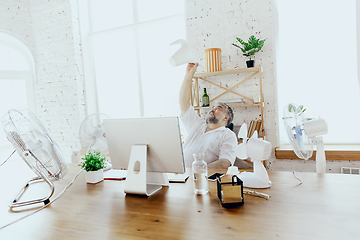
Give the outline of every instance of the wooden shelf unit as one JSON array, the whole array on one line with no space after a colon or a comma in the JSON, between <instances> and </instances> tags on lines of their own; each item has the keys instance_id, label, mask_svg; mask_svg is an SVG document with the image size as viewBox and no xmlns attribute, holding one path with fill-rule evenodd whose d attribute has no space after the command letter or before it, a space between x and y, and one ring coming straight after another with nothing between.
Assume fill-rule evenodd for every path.
<instances>
[{"instance_id":1,"label":"wooden shelf unit","mask_svg":"<svg viewBox=\"0 0 360 240\"><path fill-rule=\"evenodd\" d=\"M212 108L210 107L204 107L200 106L200 100L201 96L199 90L199 79L214 85L226 91L210 99L210 104L221 96L227 93L231 93L237 95L250 101L250 104L229 104L230 107L243 107L260 106L261 116L261 135L264 139L265 134L264 129L264 101L262 87L263 89L263 70L261 66L257 66L259 67L248 68L234 69L222 71L213 72L199 73L195 74L193 78L194 80L191 87L191 103L197 111L200 116L200 109ZM246 81L250 79L259 73L259 80L260 82L259 87L260 101L259 103L255 103L252 98L246 96L236 92L233 89L241 84ZM218 76L223 76L233 74L242 74L244 73L252 73L252 74L243 79L233 86L229 88L224 87L205 78L209 77Z\"/></svg>"}]
</instances>

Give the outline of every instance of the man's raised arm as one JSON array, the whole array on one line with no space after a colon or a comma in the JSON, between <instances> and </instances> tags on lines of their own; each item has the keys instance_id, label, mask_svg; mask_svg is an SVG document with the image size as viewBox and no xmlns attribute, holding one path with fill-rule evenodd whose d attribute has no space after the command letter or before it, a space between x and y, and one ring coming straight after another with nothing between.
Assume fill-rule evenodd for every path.
<instances>
[{"instance_id":1,"label":"man's raised arm","mask_svg":"<svg viewBox=\"0 0 360 240\"><path fill-rule=\"evenodd\" d=\"M192 78L198 66L198 63L189 63L186 69L186 73L182 84L180 90L179 96L179 100L180 110L182 115L186 113L186 112L190 106L190 100L191 90Z\"/></svg>"}]
</instances>

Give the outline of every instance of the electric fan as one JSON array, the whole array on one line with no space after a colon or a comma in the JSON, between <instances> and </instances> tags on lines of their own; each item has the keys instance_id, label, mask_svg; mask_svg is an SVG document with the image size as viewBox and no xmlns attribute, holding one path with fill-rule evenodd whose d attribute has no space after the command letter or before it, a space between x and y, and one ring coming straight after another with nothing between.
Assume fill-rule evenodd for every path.
<instances>
[{"instance_id":1,"label":"electric fan","mask_svg":"<svg viewBox=\"0 0 360 240\"><path fill-rule=\"evenodd\" d=\"M15 198L9 203L10 208L23 206L43 202L46 206L50 201L50 197L53 195L55 188L51 180L52 179L60 180L68 172L68 165L64 158L62 151L57 144L51 137L46 129L37 117L33 113L26 109L11 109L2 119L2 124L7 138L12 144L18 153L32 170L36 173L37 177L30 179L19 192ZM44 180L50 187L51 191L47 197L32 200L19 202L19 199L31 183L33 183Z\"/></svg>"},{"instance_id":2,"label":"electric fan","mask_svg":"<svg viewBox=\"0 0 360 240\"><path fill-rule=\"evenodd\" d=\"M79 133L79 137L82 149L86 152L92 151L91 152L95 151L100 152L101 155L107 155L109 152L103 124L103 119L111 119L105 114L100 113L96 113L92 114L85 118L80 127ZM112 166L108 161L104 170L109 170Z\"/></svg>"},{"instance_id":3,"label":"electric fan","mask_svg":"<svg viewBox=\"0 0 360 240\"><path fill-rule=\"evenodd\" d=\"M262 139L258 137L257 131L255 131L251 138L247 139L247 125L244 123L241 127L238 134L238 138L244 141L238 145L236 149L236 156L241 159L246 159L250 157L253 164L253 172L241 172L238 176L243 182L243 187L256 188L267 188L271 186L271 182L269 179L268 174L264 166L262 161L268 159L271 153L272 147L271 143Z\"/></svg>"},{"instance_id":4,"label":"electric fan","mask_svg":"<svg viewBox=\"0 0 360 240\"><path fill-rule=\"evenodd\" d=\"M284 107L284 115L283 119L286 132L293 150L298 157L302 159L307 160L312 156L313 152L313 143L317 144L316 159L316 173L326 173L326 160L325 155L323 138L321 135L327 134L328 130L326 121L320 118L318 119L306 119L304 115L305 110L302 106L298 106L295 104L291 103Z\"/></svg>"}]
</instances>

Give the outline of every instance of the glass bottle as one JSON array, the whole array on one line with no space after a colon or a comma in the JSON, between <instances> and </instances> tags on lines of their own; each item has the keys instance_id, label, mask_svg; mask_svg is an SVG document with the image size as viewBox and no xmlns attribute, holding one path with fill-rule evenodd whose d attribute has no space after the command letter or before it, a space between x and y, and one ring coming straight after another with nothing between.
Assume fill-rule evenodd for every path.
<instances>
[{"instance_id":1,"label":"glass bottle","mask_svg":"<svg viewBox=\"0 0 360 240\"><path fill-rule=\"evenodd\" d=\"M194 182L194 193L198 195L205 195L209 192L208 185L208 178L207 180L208 175L208 171L207 164L204 160L204 153L194 153L193 155L195 160L192 164L192 170Z\"/></svg>"},{"instance_id":2,"label":"glass bottle","mask_svg":"<svg viewBox=\"0 0 360 240\"><path fill-rule=\"evenodd\" d=\"M204 93L202 97L202 101L203 105L201 106L205 107L208 107L209 105L209 97L207 93L206 88L204 88Z\"/></svg>"}]
</instances>

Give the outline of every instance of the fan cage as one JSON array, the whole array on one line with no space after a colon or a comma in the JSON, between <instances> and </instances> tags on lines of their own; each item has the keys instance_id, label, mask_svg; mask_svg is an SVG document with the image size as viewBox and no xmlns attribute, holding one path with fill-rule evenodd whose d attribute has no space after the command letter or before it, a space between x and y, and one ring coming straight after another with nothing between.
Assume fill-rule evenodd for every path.
<instances>
[{"instance_id":1,"label":"fan cage","mask_svg":"<svg viewBox=\"0 0 360 240\"><path fill-rule=\"evenodd\" d=\"M102 113L94 113L85 118L80 127L79 132L79 137L81 146L83 150L87 151L92 148L96 142L97 137L95 135L95 131L100 128L105 134L105 130L103 124L104 119L109 119L111 118L107 115ZM101 153L105 155L108 153L106 152Z\"/></svg>"},{"instance_id":2,"label":"fan cage","mask_svg":"<svg viewBox=\"0 0 360 240\"><path fill-rule=\"evenodd\" d=\"M295 104L292 103L285 106L283 115L284 125L290 143L296 155L301 159L308 160L312 156L313 152L313 143L311 139L307 135L305 131L304 126L305 118L302 110Z\"/></svg>"},{"instance_id":3,"label":"fan cage","mask_svg":"<svg viewBox=\"0 0 360 240\"><path fill-rule=\"evenodd\" d=\"M26 109L11 109L2 119L2 124L8 140L10 141L18 153L28 165L31 168L39 175L36 170L37 169L50 178L61 179L68 171L68 166L61 150L55 141L50 136L44 125L40 121L33 113Z\"/></svg>"}]
</instances>

